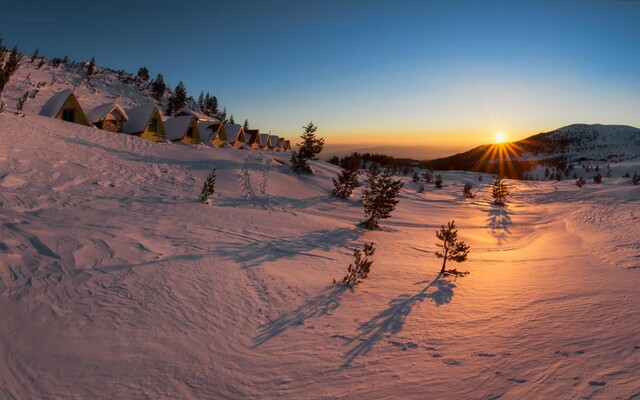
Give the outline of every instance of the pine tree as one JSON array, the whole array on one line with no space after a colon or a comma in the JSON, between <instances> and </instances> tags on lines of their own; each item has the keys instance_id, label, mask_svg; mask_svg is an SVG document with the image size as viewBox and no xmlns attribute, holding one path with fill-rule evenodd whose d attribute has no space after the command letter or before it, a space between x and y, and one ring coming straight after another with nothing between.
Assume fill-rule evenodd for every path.
<instances>
[{"instance_id":1,"label":"pine tree","mask_svg":"<svg viewBox=\"0 0 640 400\"><path fill-rule=\"evenodd\" d=\"M226 120L227 116L227 110L225 106L222 111L218 113L218 118L222 121Z\"/></svg>"},{"instance_id":2,"label":"pine tree","mask_svg":"<svg viewBox=\"0 0 640 400\"><path fill-rule=\"evenodd\" d=\"M435 255L439 258L443 258L443 263L440 273L456 275L457 276L463 276L468 274L468 272L460 272L456 270L446 270L446 263L448 259L459 263L466 261L470 247L463 242L457 239L457 231L455 228L455 221L450 221L445 229L443 225L440 231L436 231L436 237L443 243L438 243L436 244L441 250L435 252Z\"/></svg>"},{"instance_id":3,"label":"pine tree","mask_svg":"<svg viewBox=\"0 0 640 400\"><path fill-rule=\"evenodd\" d=\"M423 175L424 181L429 184L433 183L433 175L431 171L426 171Z\"/></svg>"},{"instance_id":4,"label":"pine tree","mask_svg":"<svg viewBox=\"0 0 640 400\"><path fill-rule=\"evenodd\" d=\"M39 48L36 48L34 52L32 54L30 61L32 63L38 58L39 54Z\"/></svg>"},{"instance_id":5,"label":"pine tree","mask_svg":"<svg viewBox=\"0 0 640 400\"><path fill-rule=\"evenodd\" d=\"M173 98L169 98L168 100L167 107L165 111L165 115L167 116L171 116L174 114L175 110Z\"/></svg>"},{"instance_id":6,"label":"pine tree","mask_svg":"<svg viewBox=\"0 0 640 400\"><path fill-rule=\"evenodd\" d=\"M208 196L211 196L215 191L216 173L215 175L216 169L213 170L207 177L204 183L201 194L201 203L209 203Z\"/></svg>"},{"instance_id":7,"label":"pine tree","mask_svg":"<svg viewBox=\"0 0 640 400\"><path fill-rule=\"evenodd\" d=\"M332 195L341 198L346 199L350 197L354 189L361 185L358 180L357 172L349 170L350 169L343 168L337 178L332 179L334 186L332 193Z\"/></svg>"},{"instance_id":8,"label":"pine tree","mask_svg":"<svg viewBox=\"0 0 640 400\"><path fill-rule=\"evenodd\" d=\"M576 180L576 185L580 188L581 188L586 184L586 180L583 178L581 177Z\"/></svg>"},{"instance_id":9,"label":"pine tree","mask_svg":"<svg viewBox=\"0 0 640 400\"><path fill-rule=\"evenodd\" d=\"M152 93L152 97L157 101L161 100L167 88L162 74L158 73L156 78L152 83L151 87Z\"/></svg>"},{"instance_id":10,"label":"pine tree","mask_svg":"<svg viewBox=\"0 0 640 400\"><path fill-rule=\"evenodd\" d=\"M491 195L494 200L494 204L501 206L505 205L506 198L510 195L510 191L504 182L502 178L498 177L493 180L492 187L492 191Z\"/></svg>"},{"instance_id":11,"label":"pine tree","mask_svg":"<svg viewBox=\"0 0 640 400\"><path fill-rule=\"evenodd\" d=\"M232 113L231 115L228 122L230 124L235 124L234 118Z\"/></svg>"},{"instance_id":12,"label":"pine tree","mask_svg":"<svg viewBox=\"0 0 640 400\"><path fill-rule=\"evenodd\" d=\"M149 70L145 67L140 67L137 73L137 76L144 81L149 81L150 77L149 74Z\"/></svg>"},{"instance_id":13,"label":"pine tree","mask_svg":"<svg viewBox=\"0 0 640 400\"><path fill-rule=\"evenodd\" d=\"M220 111L218 109L218 101L216 96L209 97L208 91L205 97L205 104L207 112L205 113L210 116L214 116L218 115Z\"/></svg>"},{"instance_id":14,"label":"pine tree","mask_svg":"<svg viewBox=\"0 0 640 400\"><path fill-rule=\"evenodd\" d=\"M475 195L472 191L473 187L473 184L469 181L467 181L464 186L463 189L463 196L465 199L468 198L473 198L476 196Z\"/></svg>"},{"instance_id":15,"label":"pine tree","mask_svg":"<svg viewBox=\"0 0 640 400\"><path fill-rule=\"evenodd\" d=\"M205 102L204 93L202 90L199 96L197 103L199 108L201 112L205 112Z\"/></svg>"},{"instance_id":16,"label":"pine tree","mask_svg":"<svg viewBox=\"0 0 640 400\"><path fill-rule=\"evenodd\" d=\"M7 58L6 56L7 50L4 46L2 42L2 38L0 35L0 107L1 105L0 112L4 111L4 104L2 100L2 93L6 85L10 80L13 75L17 70L19 66L20 56L17 46L14 47Z\"/></svg>"},{"instance_id":17,"label":"pine tree","mask_svg":"<svg viewBox=\"0 0 640 400\"><path fill-rule=\"evenodd\" d=\"M390 174L386 171L381 173L375 164L369 169L368 176L368 187L363 191L362 198L366 221L363 223L366 229L373 230L379 227L379 220L389 218L392 212L399 201L397 198L400 190L403 186L403 182L400 180L393 181Z\"/></svg>"},{"instance_id":18,"label":"pine tree","mask_svg":"<svg viewBox=\"0 0 640 400\"><path fill-rule=\"evenodd\" d=\"M183 82L179 81L174 90L174 93L170 100L173 102L173 108L176 112L184 108L187 98L187 92Z\"/></svg>"},{"instance_id":19,"label":"pine tree","mask_svg":"<svg viewBox=\"0 0 640 400\"><path fill-rule=\"evenodd\" d=\"M94 74L95 70L95 57L92 57L88 64L87 65L87 69L86 76L90 76Z\"/></svg>"},{"instance_id":20,"label":"pine tree","mask_svg":"<svg viewBox=\"0 0 640 400\"><path fill-rule=\"evenodd\" d=\"M412 181L415 182L419 182L420 180L420 176L417 171L416 173L415 170L412 176Z\"/></svg>"},{"instance_id":21,"label":"pine tree","mask_svg":"<svg viewBox=\"0 0 640 400\"><path fill-rule=\"evenodd\" d=\"M436 188L442 188L443 186L443 179L441 175L436 173L434 183Z\"/></svg>"},{"instance_id":22,"label":"pine tree","mask_svg":"<svg viewBox=\"0 0 640 400\"><path fill-rule=\"evenodd\" d=\"M359 249L354 249L354 263L349 265L347 273L341 283L352 288L368 277L373 260L368 259L374 254L375 250L374 243L365 243L363 251Z\"/></svg>"},{"instance_id":23,"label":"pine tree","mask_svg":"<svg viewBox=\"0 0 640 400\"><path fill-rule=\"evenodd\" d=\"M245 119L243 126L243 128L245 131L249 129L249 124L248 119Z\"/></svg>"},{"instance_id":24,"label":"pine tree","mask_svg":"<svg viewBox=\"0 0 640 400\"><path fill-rule=\"evenodd\" d=\"M594 183L598 184L602 183L602 177L598 172L598 174L593 176Z\"/></svg>"},{"instance_id":25,"label":"pine tree","mask_svg":"<svg viewBox=\"0 0 640 400\"><path fill-rule=\"evenodd\" d=\"M418 186L417 191L419 193L424 193L425 191L425 185L422 183L421 182Z\"/></svg>"},{"instance_id":26,"label":"pine tree","mask_svg":"<svg viewBox=\"0 0 640 400\"><path fill-rule=\"evenodd\" d=\"M20 113L23 109L24 104L26 101L29 94L29 93L27 90L23 95L17 102L16 104L17 114L21 114Z\"/></svg>"},{"instance_id":27,"label":"pine tree","mask_svg":"<svg viewBox=\"0 0 640 400\"><path fill-rule=\"evenodd\" d=\"M311 121L309 124L303 127L304 131L301 136L302 142L297 144L299 147L298 151L292 153L291 162L291 167L294 172L299 173L303 172L306 173L312 173L311 167L309 166L308 161L315 160L317 155L322 151L324 144L324 138L317 138L315 134L317 128Z\"/></svg>"},{"instance_id":28,"label":"pine tree","mask_svg":"<svg viewBox=\"0 0 640 400\"><path fill-rule=\"evenodd\" d=\"M632 179L633 186L634 185L639 185L640 183L640 175L634 172Z\"/></svg>"}]
</instances>

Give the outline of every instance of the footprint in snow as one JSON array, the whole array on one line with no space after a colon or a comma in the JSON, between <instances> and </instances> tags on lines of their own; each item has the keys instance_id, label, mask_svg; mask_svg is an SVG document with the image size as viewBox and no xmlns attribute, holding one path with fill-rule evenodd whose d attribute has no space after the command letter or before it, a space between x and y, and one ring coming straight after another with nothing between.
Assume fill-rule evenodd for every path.
<instances>
[{"instance_id":1,"label":"footprint in snow","mask_svg":"<svg viewBox=\"0 0 640 400\"><path fill-rule=\"evenodd\" d=\"M608 383L604 381L590 381L587 383L591 386L604 386Z\"/></svg>"},{"instance_id":2,"label":"footprint in snow","mask_svg":"<svg viewBox=\"0 0 640 400\"><path fill-rule=\"evenodd\" d=\"M455 366L457 366L461 364L462 363L456 360L450 359L446 359L442 362L448 365Z\"/></svg>"},{"instance_id":3,"label":"footprint in snow","mask_svg":"<svg viewBox=\"0 0 640 400\"><path fill-rule=\"evenodd\" d=\"M507 380L511 382L517 383L520 384L527 382L527 381L528 380L524 379L508 378Z\"/></svg>"},{"instance_id":4,"label":"footprint in snow","mask_svg":"<svg viewBox=\"0 0 640 400\"><path fill-rule=\"evenodd\" d=\"M491 358L496 356L496 354L488 353L474 353L471 355L479 357L486 357Z\"/></svg>"}]
</instances>

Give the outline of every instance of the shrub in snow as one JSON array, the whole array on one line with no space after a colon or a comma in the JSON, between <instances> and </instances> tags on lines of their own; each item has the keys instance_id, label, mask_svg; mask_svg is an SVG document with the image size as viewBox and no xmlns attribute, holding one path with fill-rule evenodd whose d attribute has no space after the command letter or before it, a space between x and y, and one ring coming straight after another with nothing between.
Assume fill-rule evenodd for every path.
<instances>
[{"instance_id":1,"label":"shrub in snow","mask_svg":"<svg viewBox=\"0 0 640 400\"><path fill-rule=\"evenodd\" d=\"M467 181L464 186L463 189L463 196L465 199L468 198L474 198L475 196L475 194L471 191L473 188L473 184L469 181Z\"/></svg>"},{"instance_id":2,"label":"shrub in snow","mask_svg":"<svg viewBox=\"0 0 640 400\"><path fill-rule=\"evenodd\" d=\"M354 249L354 262L348 266L348 270L341 283L352 288L363 280L367 278L373 261L368 258L374 254L375 250L374 243L365 243L363 250L358 249Z\"/></svg>"},{"instance_id":3,"label":"shrub in snow","mask_svg":"<svg viewBox=\"0 0 640 400\"><path fill-rule=\"evenodd\" d=\"M12 50L7 57L6 55L7 51L2 42L2 38L0 35L0 103L2 103L0 106L0 112L2 112L4 108L2 101L1 95L6 85L17 70L19 66L20 55L16 46Z\"/></svg>"},{"instance_id":4,"label":"shrub in snow","mask_svg":"<svg viewBox=\"0 0 640 400\"><path fill-rule=\"evenodd\" d=\"M332 179L334 186L332 193L334 196L345 199L350 197L354 189L360 186L358 179L357 172L350 170L346 168L343 168L337 178Z\"/></svg>"},{"instance_id":5,"label":"shrub in snow","mask_svg":"<svg viewBox=\"0 0 640 400\"><path fill-rule=\"evenodd\" d=\"M504 206L506 199L510 194L510 190L509 189L501 178L499 176L493 180L492 187L492 191L491 195L494 200L494 205Z\"/></svg>"},{"instance_id":6,"label":"shrub in snow","mask_svg":"<svg viewBox=\"0 0 640 400\"><path fill-rule=\"evenodd\" d=\"M419 182L420 180L420 174L419 176L418 172L414 172L412 176L412 181L415 182Z\"/></svg>"},{"instance_id":7,"label":"shrub in snow","mask_svg":"<svg viewBox=\"0 0 640 400\"><path fill-rule=\"evenodd\" d=\"M424 193L425 189L425 187L423 183L421 183L418 185L417 192L420 193Z\"/></svg>"},{"instance_id":8,"label":"shrub in snow","mask_svg":"<svg viewBox=\"0 0 640 400\"><path fill-rule=\"evenodd\" d=\"M576 185L580 188L581 188L586 184L586 180L583 178L581 177L576 180Z\"/></svg>"},{"instance_id":9,"label":"shrub in snow","mask_svg":"<svg viewBox=\"0 0 640 400\"><path fill-rule=\"evenodd\" d=\"M593 176L594 183L598 184L602 183L602 176L600 174L596 174L598 175Z\"/></svg>"},{"instance_id":10,"label":"shrub in snow","mask_svg":"<svg viewBox=\"0 0 640 400\"><path fill-rule=\"evenodd\" d=\"M95 70L95 57L92 57L92 58L87 65L87 69L86 76L90 76L94 74Z\"/></svg>"},{"instance_id":11,"label":"shrub in snow","mask_svg":"<svg viewBox=\"0 0 640 400\"><path fill-rule=\"evenodd\" d=\"M466 271L462 272L456 269L446 270L446 262L449 260L461 263L467 260L470 247L463 242L457 239L457 231L455 228L455 220L448 223L447 227L442 226L440 231L436 231L436 236L441 243L435 244L441 249L435 252L435 254L438 258L443 258L443 263L440 273L445 275L464 276L470 273Z\"/></svg>"},{"instance_id":12,"label":"shrub in snow","mask_svg":"<svg viewBox=\"0 0 640 400\"><path fill-rule=\"evenodd\" d=\"M315 133L318 128L311 121L309 124L303 127L304 131L302 135L301 134L302 143L298 144L299 148L297 152L293 152L291 159L291 167L294 172L299 173L313 173L308 163L311 160L315 160L317 155L322 151L324 144L324 139L316 137Z\"/></svg>"},{"instance_id":13,"label":"shrub in snow","mask_svg":"<svg viewBox=\"0 0 640 400\"><path fill-rule=\"evenodd\" d=\"M442 188L443 186L443 179L441 175L440 174L436 174L435 176L434 183L436 188Z\"/></svg>"},{"instance_id":14,"label":"shrub in snow","mask_svg":"<svg viewBox=\"0 0 640 400\"><path fill-rule=\"evenodd\" d=\"M423 176L425 183L433 183L433 176L431 172L430 171L426 171L423 175Z\"/></svg>"},{"instance_id":15,"label":"shrub in snow","mask_svg":"<svg viewBox=\"0 0 640 400\"><path fill-rule=\"evenodd\" d=\"M640 183L640 175L639 175L636 173L635 172L632 178L632 183L635 185L639 185Z\"/></svg>"},{"instance_id":16,"label":"shrub in snow","mask_svg":"<svg viewBox=\"0 0 640 400\"><path fill-rule=\"evenodd\" d=\"M215 191L216 173L215 175L216 169L213 170L207 177L204 183L201 194L201 203L209 203L208 196L213 195Z\"/></svg>"},{"instance_id":17,"label":"shrub in snow","mask_svg":"<svg viewBox=\"0 0 640 400\"><path fill-rule=\"evenodd\" d=\"M369 169L368 176L368 187L363 191L362 198L366 220L363 225L370 230L379 228L378 220L385 219L390 217L392 212L399 201L397 197L403 185L401 180L392 180L390 174L386 171L381 173L375 164Z\"/></svg>"},{"instance_id":18,"label":"shrub in snow","mask_svg":"<svg viewBox=\"0 0 640 400\"><path fill-rule=\"evenodd\" d=\"M16 104L17 114L21 114L21 112L23 109L24 104L26 101L29 94L29 93L27 90L23 95L17 102Z\"/></svg>"}]
</instances>

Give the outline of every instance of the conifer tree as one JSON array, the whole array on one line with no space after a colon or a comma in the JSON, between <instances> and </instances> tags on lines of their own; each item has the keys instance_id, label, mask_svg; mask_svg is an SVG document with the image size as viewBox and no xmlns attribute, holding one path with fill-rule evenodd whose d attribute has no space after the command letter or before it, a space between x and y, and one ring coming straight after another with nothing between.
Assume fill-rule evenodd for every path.
<instances>
[{"instance_id":1,"label":"conifer tree","mask_svg":"<svg viewBox=\"0 0 640 400\"><path fill-rule=\"evenodd\" d=\"M152 83L151 87L152 93L152 97L157 101L161 100L167 88L162 74L158 73L156 78Z\"/></svg>"},{"instance_id":2,"label":"conifer tree","mask_svg":"<svg viewBox=\"0 0 640 400\"><path fill-rule=\"evenodd\" d=\"M94 74L95 68L95 57L92 57L88 64L87 65L87 69L86 76L90 76Z\"/></svg>"},{"instance_id":3,"label":"conifer tree","mask_svg":"<svg viewBox=\"0 0 640 400\"><path fill-rule=\"evenodd\" d=\"M217 97L215 96L210 97L208 91L205 97L205 98L205 100L206 114L210 116L215 116L219 114Z\"/></svg>"},{"instance_id":4,"label":"conifer tree","mask_svg":"<svg viewBox=\"0 0 640 400\"><path fill-rule=\"evenodd\" d=\"M413 175L412 176L412 180L413 182L417 182L420 181L420 174L419 176L418 172L414 171Z\"/></svg>"},{"instance_id":5,"label":"conifer tree","mask_svg":"<svg viewBox=\"0 0 640 400\"><path fill-rule=\"evenodd\" d=\"M602 177L598 172L598 174L593 176L594 183L598 184L602 183Z\"/></svg>"},{"instance_id":6,"label":"conifer tree","mask_svg":"<svg viewBox=\"0 0 640 400\"><path fill-rule=\"evenodd\" d=\"M467 181L464 186L463 189L463 196L465 199L468 198L473 198L476 196L475 195L472 191L473 187L473 184L469 181Z\"/></svg>"},{"instance_id":7,"label":"conifer tree","mask_svg":"<svg viewBox=\"0 0 640 400\"><path fill-rule=\"evenodd\" d=\"M581 177L576 180L576 185L580 188L581 188L586 184L586 180L583 178Z\"/></svg>"},{"instance_id":8,"label":"conifer tree","mask_svg":"<svg viewBox=\"0 0 640 400\"><path fill-rule=\"evenodd\" d=\"M137 73L137 76L141 79L145 81L148 81L150 78L149 74L149 70L145 67L140 67Z\"/></svg>"},{"instance_id":9,"label":"conifer tree","mask_svg":"<svg viewBox=\"0 0 640 400\"><path fill-rule=\"evenodd\" d=\"M209 201L208 196L211 196L215 191L216 173L215 175L216 169L213 170L207 177L204 183L201 194L201 203L208 203Z\"/></svg>"},{"instance_id":10,"label":"conifer tree","mask_svg":"<svg viewBox=\"0 0 640 400\"><path fill-rule=\"evenodd\" d=\"M335 178L332 179L334 186L332 193L332 195L341 198L346 199L350 197L354 189L361 185L358 180L357 172L350 170L344 167L338 175L337 179Z\"/></svg>"},{"instance_id":11,"label":"conifer tree","mask_svg":"<svg viewBox=\"0 0 640 400\"><path fill-rule=\"evenodd\" d=\"M429 184L433 183L433 175L431 171L426 171L423 175L424 181Z\"/></svg>"},{"instance_id":12,"label":"conifer tree","mask_svg":"<svg viewBox=\"0 0 640 400\"><path fill-rule=\"evenodd\" d=\"M10 80L13 75L19 67L20 56L16 45L7 57L6 55L7 51L2 42L2 38L0 35L0 107L0 113L4 108L4 104L2 100L2 93L6 85Z\"/></svg>"},{"instance_id":13,"label":"conifer tree","mask_svg":"<svg viewBox=\"0 0 640 400\"><path fill-rule=\"evenodd\" d=\"M509 196L510 192L509 188L506 185L501 177L497 177L493 180L492 187L492 191L491 195L494 200L494 204L501 206L505 205L506 198Z\"/></svg>"},{"instance_id":14,"label":"conifer tree","mask_svg":"<svg viewBox=\"0 0 640 400\"><path fill-rule=\"evenodd\" d=\"M368 277L373 260L368 259L374 254L375 250L374 243L365 243L364 248L362 251L358 248L354 249L354 263L349 265L347 273L341 283L352 288Z\"/></svg>"},{"instance_id":15,"label":"conifer tree","mask_svg":"<svg viewBox=\"0 0 640 400\"><path fill-rule=\"evenodd\" d=\"M245 119L243 126L244 131L245 130L248 130L249 128L249 124L248 119Z\"/></svg>"},{"instance_id":16,"label":"conifer tree","mask_svg":"<svg viewBox=\"0 0 640 400\"><path fill-rule=\"evenodd\" d=\"M417 191L419 193L424 193L425 189L425 185L422 183L421 182L418 186Z\"/></svg>"},{"instance_id":17,"label":"conifer tree","mask_svg":"<svg viewBox=\"0 0 640 400\"><path fill-rule=\"evenodd\" d=\"M187 92L183 82L179 81L174 90L174 93L170 100L173 104L173 110L178 111L184 108L187 98Z\"/></svg>"},{"instance_id":18,"label":"conifer tree","mask_svg":"<svg viewBox=\"0 0 640 400\"><path fill-rule=\"evenodd\" d=\"M640 175L634 172L632 179L633 186L634 185L639 185L640 183Z\"/></svg>"},{"instance_id":19,"label":"conifer tree","mask_svg":"<svg viewBox=\"0 0 640 400\"><path fill-rule=\"evenodd\" d=\"M309 166L308 161L315 160L317 155L322 151L324 144L324 138L317 138L315 134L317 128L311 121L309 124L303 127L304 131L301 136L302 142L297 144L299 147L298 151L293 151L291 159L291 167L294 172L299 173L303 172L306 173L312 173L311 167Z\"/></svg>"},{"instance_id":20,"label":"conifer tree","mask_svg":"<svg viewBox=\"0 0 640 400\"><path fill-rule=\"evenodd\" d=\"M366 220L363 224L367 229L371 230L379 228L379 220L389 218L392 212L399 201L397 198L400 190L403 186L403 182L400 179L395 181L391 179L391 175L386 171L381 173L378 167L374 163L368 172L368 187L363 191L362 198Z\"/></svg>"},{"instance_id":21,"label":"conifer tree","mask_svg":"<svg viewBox=\"0 0 640 400\"><path fill-rule=\"evenodd\" d=\"M202 90L199 96L197 102L199 109L203 112L205 112L205 106L204 93Z\"/></svg>"},{"instance_id":22,"label":"conifer tree","mask_svg":"<svg viewBox=\"0 0 640 400\"><path fill-rule=\"evenodd\" d=\"M435 177L434 184L436 188L442 188L443 186L443 179L441 175L440 174L436 174Z\"/></svg>"},{"instance_id":23,"label":"conifer tree","mask_svg":"<svg viewBox=\"0 0 640 400\"><path fill-rule=\"evenodd\" d=\"M29 93L27 90L23 95L17 102L16 104L17 114L21 114L20 113L23 109L24 104L26 101Z\"/></svg>"},{"instance_id":24,"label":"conifer tree","mask_svg":"<svg viewBox=\"0 0 640 400\"><path fill-rule=\"evenodd\" d=\"M229 119L229 122L227 123L231 124L235 124L234 118L232 113Z\"/></svg>"},{"instance_id":25,"label":"conifer tree","mask_svg":"<svg viewBox=\"0 0 640 400\"><path fill-rule=\"evenodd\" d=\"M222 121L226 120L227 116L227 110L225 106L222 111L218 113L218 118Z\"/></svg>"},{"instance_id":26,"label":"conifer tree","mask_svg":"<svg viewBox=\"0 0 640 400\"><path fill-rule=\"evenodd\" d=\"M463 242L457 239L457 229L455 229L455 220L448 223L447 227L442 226L440 231L436 231L436 237L442 242L435 244L441 249L435 252L435 254L438 258L443 258L443 263L440 273L463 276L469 273L467 272L460 272L456 270L446 270L446 263L448 259L459 263L466 261L470 247Z\"/></svg>"},{"instance_id":27,"label":"conifer tree","mask_svg":"<svg viewBox=\"0 0 640 400\"><path fill-rule=\"evenodd\" d=\"M32 63L38 58L39 54L39 48L36 48L34 52L32 54L30 61Z\"/></svg>"}]
</instances>

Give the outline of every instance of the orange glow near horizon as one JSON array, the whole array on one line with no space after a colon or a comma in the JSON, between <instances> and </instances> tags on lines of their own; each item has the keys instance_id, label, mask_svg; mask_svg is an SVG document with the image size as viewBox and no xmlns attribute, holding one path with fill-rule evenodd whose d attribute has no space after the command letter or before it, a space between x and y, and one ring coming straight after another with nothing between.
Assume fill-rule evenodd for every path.
<instances>
[{"instance_id":1,"label":"orange glow near horizon","mask_svg":"<svg viewBox=\"0 0 640 400\"><path fill-rule=\"evenodd\" d=\"M500 144L505 142L506 140L506 134L503 132L497 132L495 135L495 143Z\"/></svg>"}]
</instances>

